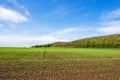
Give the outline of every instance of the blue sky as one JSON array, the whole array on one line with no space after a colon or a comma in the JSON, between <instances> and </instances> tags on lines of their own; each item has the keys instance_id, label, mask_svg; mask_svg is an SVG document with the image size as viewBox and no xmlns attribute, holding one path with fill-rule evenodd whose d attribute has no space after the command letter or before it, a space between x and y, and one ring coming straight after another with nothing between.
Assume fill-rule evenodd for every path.
<instances>
[{"instance_id":1,"label":"blue sky","mask_svg":"<svg viewBox=\"0 0 120 80\"><path fill-rule=\"evenodd\" d=\"M0 46L3 47L21 47L25 46L26 47L31 46L37 44L42 44L55 42L60 41L71 41L77 39L94 36L106 35L111 34L115 34L120 33L120 0L0 0Z\"/></svg>"}]
</instances>

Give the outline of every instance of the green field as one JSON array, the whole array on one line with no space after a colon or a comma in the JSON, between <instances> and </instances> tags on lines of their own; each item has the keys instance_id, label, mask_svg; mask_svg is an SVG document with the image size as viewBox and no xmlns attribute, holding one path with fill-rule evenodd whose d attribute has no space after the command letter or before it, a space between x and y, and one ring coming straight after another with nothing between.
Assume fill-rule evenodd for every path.
<instances>
[{"instance_id":1,"label":"green field","mask_svg":"<svg viewBox=\"0 0 120 80\"><path fill-rule=\"evenodd\" d=\"M103 48L105 49L101 48L47 48L45 56L44 56L43 51L44 53L44 48L0 48L0 80L120 80L120 49L115 49L109 48L111 49ZM44 57L46 58L44 60L43 56Z\"/></svg>"}]
</instances>

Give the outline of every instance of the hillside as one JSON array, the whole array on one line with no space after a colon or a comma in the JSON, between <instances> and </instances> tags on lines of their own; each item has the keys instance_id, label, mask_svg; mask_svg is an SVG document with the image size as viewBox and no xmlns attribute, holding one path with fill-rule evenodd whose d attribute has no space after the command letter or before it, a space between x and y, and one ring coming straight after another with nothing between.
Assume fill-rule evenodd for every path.
<instances>
[{"instance_id":1,"label":"hillside","mask_svg":"<svg viewBox=\"0 0 120 80\"><path fill-rule=\"evenodd\" d=\"M120 34L113 34L115 35L110 35L102 36L92 37L88 38L80 39L70 42L56 42L51 44L41 45L37 45L33 47L45 47L43 46L50 47L69 47L84 48L120 48Z\"/></svg>"},{"instance_id":2,"label":"hillside","mask_svg":"<svg viewBox=\"0 0 120 80\"><path fill-rule=\"evenodd\" d=\"M115 34L115 35L101 36L88 38L76 40L72 42L70 43L72 43L72 47L89 47L102 48L116 48L120 47L120 34Z\"/></svg>"}]
</instances>

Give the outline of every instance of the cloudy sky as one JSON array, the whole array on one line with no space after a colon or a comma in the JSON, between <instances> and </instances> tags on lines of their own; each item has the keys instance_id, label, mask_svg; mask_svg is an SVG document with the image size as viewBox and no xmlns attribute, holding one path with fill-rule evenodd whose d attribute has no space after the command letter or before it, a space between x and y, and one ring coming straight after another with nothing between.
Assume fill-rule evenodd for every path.
<instances>
[{"instance_id":1,"label":"cloudy sky","mask_svg":"<svg viewBox=\"0 0 120 80\"><path fill-rule=\"evenodd\" d=\"M31 46L37 44L42 44L54 42L59 41L70 41L81 38L95 36L113 34L120 33L120 0L0 0L0 47L26 47Z\"/></svg>"}]
</instances>

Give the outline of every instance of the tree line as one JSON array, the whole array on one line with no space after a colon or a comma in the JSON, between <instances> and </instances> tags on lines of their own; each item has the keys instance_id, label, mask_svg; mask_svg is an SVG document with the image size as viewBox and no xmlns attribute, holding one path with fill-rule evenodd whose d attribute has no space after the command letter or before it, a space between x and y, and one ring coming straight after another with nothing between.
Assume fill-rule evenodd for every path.
<instances>
[{"instance_id":1,"label":"tree line","mask_svg":"<svg viewBox=\"0 0 120 80\"><path fill-rule=\"evenodd\" d=\"M41 45L36 45L32 47L39 47L37 48L42 47L69 47L84 48L120 48L120 34L115 34L113 35L102 36L94 37L86 38L77 40L70 42L57 42L49 44Z\"/></svg>"}]
</instances>

